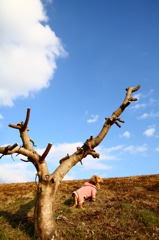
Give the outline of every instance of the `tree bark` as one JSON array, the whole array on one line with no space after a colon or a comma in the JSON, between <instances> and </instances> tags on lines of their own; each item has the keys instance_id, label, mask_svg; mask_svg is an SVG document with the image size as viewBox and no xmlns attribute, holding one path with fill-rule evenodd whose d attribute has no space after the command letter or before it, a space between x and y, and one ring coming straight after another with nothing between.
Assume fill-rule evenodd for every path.
<instances>
[{"instance_id":1,"label":"tree bark","mask_svg":"<svg viewBox=\"0 0 159 240\"><path fill-rule=\"evenodd\" d=\"M28 133L29 130L27 126L29 121L30 113L30 108L28 108L26 117L25 122L21 122L16 125L12 124L8 124L11 127L19 130L23 145L19 147L17 143L4 147L0 147L1 158L5 155L11 155L15 153L20 154L28 158L25 160L21 159L21 160L31 162L35 167L37 171L38 182L37 187L37 192L34 217L35 219L35 230L37 235L41 240L45 240L60 239L60 236L57 231L54 216L55 196L58 188L63 178L73 166L75 166L78 162L82 162L82 159L89 155L95 158L99 158L99 154L93 149L98 146L105 137L111 127L115 123L119 128L121 123L125 123L119 117L126 107L133 101L137 101L137 99L130 97L132 93L137 91L140 87L139 85L135 88L130 86L126 91L126 96L123 102L117 110L110 117L105 119L105 122L100 132L96 137L90 136L90 138L86 140L82 147L77 147L77 151L72 154L73 155L68 155L60 160L60 164L55 171L51 174L49 173L47 165L45 159L51 148L52 144L50 142L41 157L32 146L32 143L35 147L33 140L29 138Z\"/></svg>"},{"instance_id":2,"label":"tree bark","mask_svg":"<svg viewBox=\"0 0 159 240\"><path fill-rule=\"evenodd\" d=\"M56 226L54 216L55 196L56 193L55 188L55 184L47 183L48 184L42 183L40 182L38 186L36 203L35 206L35 230L40 239L44 240L57 239L58 237L58 233L56 229Z\"/></svg>"}]
</instances>

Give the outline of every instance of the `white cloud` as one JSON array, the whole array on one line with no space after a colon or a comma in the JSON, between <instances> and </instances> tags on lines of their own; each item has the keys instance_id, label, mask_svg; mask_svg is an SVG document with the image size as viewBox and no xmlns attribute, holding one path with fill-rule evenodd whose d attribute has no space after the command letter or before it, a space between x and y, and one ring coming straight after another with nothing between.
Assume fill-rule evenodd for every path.
<instances>
[{"instance_id":1,"label":"white cloud","mask_svg":"<svg viewBox=\"0 0 159 240\"><path fill-rule=\"evenodd\" d=\"M65 175L63 179L64 180L75 180L77 178L73 175L74 176L67 174L69 175Z\"/></svg>"},{"instance_id":2,"label":"white cloud","mask_svg":"<svg viewBox=\"0 0 159 240\"><path fill-rule=\"evenodd\" d=\"M134 152L134 147L135 149L134 145L131 145L127 147L124 149L124 151L129 152Z\"/></svg>"},{"instance_id":3,"label":"white cloud","mask_svg":"<svg viewBox=\"0 0 159 240\"><path fill-rule=\"evenodd\" d=\"M150 127L146 130L145 130L143 134L148 137L154 136L155 130L155 128L154 127Z\"/></svg>"},{"instance_id":4,"label":"white cloud","mask_svg":"<svg viewBox=\"0 0 159 240\"><path fill-rule=\"evenodd\" d=\"M40 0L29 1L27 0L16 0L12 1L8 0L0 0L0 28L1 32L0 43L0 77L1 81L0 98L0 106L11 106L14 104L14 100L19 97L26 97L31 93L35 93L43 88L48 87L56 69L56 58L64 55L65 52L59 38L55 34L47 24L47 17L42 4Z\"/></svg>"},{"instance_id":5,"label":"white cloud","mask_svg":"<svg viewBox=\"0 0 159 240\"><path fill-rule=\"evenodd\" d=\"M149 104L152 105L154 105L157 101L155 99L151 98L149 100Z\"/></svg>"},{"instance_id":6,"label":"white cloud","mask_svg":"<svg viewBox=\"0 0 159 240\"><path fill-rule=\"evenodd\" d=\"M110 148L103 148L99 146L98 148L101 148L101 152L102 151L109 153L120 150L123 148L123 145L116 145L118 146L114 146Z\"/></svg>"},{"instance_id":7,"label":"white cloud","mask_svg":"<svg viewBox=\"0 0 159 240\"><path fill-rule=\"evenodd\" d=\"M54 1L52 0L46 0L47 3L52 3Z\"/></svg>"},{"instance_id":8,"label":"white cloud","mask_svg":"<svg viewBox=\"0 0 159 240\"><path fill-rule=\"evenodd\" d=\"M98 146L96 149L96 150L100 155L100 160L104 161L108 161L117 160L121 150L122 150L123 146L124 145L118 145L110 148L106 148L102 146Z\"/></svg>"},{"instance_id":9,"label":"white cloud","mask_svg":"<svg viewBox=\"0 0 159 240\"><path fill-rule=\"evenodd\" d=\"M135 95L134 93L133 98L137 98L139 100L141 96L141 94L139 93L136 94Z\"/></svg>"},{"instance_id":10,"label":"white cloud","mask_svg":"<svg viewBox=\"0 0 159 240\"><path fill-rule=\"evenodd\" d=\"M139 117L137 118L140 119L153 118L159 118L159 112L155 112L155 114L153 111L149 113L145 113L143 114Z\"/></svg>"},{"instance_id":11,"label":"white cloud","mask_svg":"<svg viewBox=\"0 0 159 240\"><path fill-rule=\"evenodd\" d=\"M147 152L147 144L142 144L144 145L138 146L131 145L125 148L124 151L127 152L131 152L129 153L134 154L143 153L143 154Z\"/></svg>"},{"instance_id":12,"label":"white cloud","mask_svg":"<svg viewBox=\"0 0 159 240\"><path fill-rule=\"evenodd\" d=\"M98 146L98 147L94 149L100 154L100 158L99 159L97 158L94 159L93 157L89 155L82 161L84 169L88 171L91 170L95 169L100 170L108 170L112 169L112 166L110 166L104 163L103 161L108 161L117 160L118 158L118 151L119 151L124 147L121 145L119 145L114 147L108 148L106 148L102 146ZM59 164L59 160L64 157L68 154L70 155L74 153L75 152L77 147L80 146L80 147L84 144L80 142L75 142L77 143L68 143L53 145L51 150L46 160L52 165L56 166L56 168ZM75 174L69 179L76 179ZM113 153L116 152L116 154ZM53 171L53 169L50 170ZM42 152L44 151L43 149Z\"/></svg>"},{"instance_id":13,"label":"white cloud","mask_svg":"<svg viewBox=\"0 0 159 240\"><path fill-rule=\"evenodd\" d=\"M154 89L150 89L150 92L149 90L148 95L151 95L154 91Z\"/></svg>"},{"instance_id":14,"label":"white cloud","mask_svg":"<svg viewBox=\"0 0 159 240\"><path fill-rule=\"evenodd\" d=\"M145 108L146 106L146 104L144 103L140 104L137 104L131 107L131 109L136 109Z\"/></svg>"},{"instance_id":15,"label":"white cloud","mask_svg":"<svg viewBox=\"0 0 159 240\"><path fill-rule=\"evenodd\" d=\"M155 150L158 152L159 152L159 148L158 146Z\"/></svg>"},{"instance_id":16,"label":"white cloud","mask_svg":"<svg viewBox=\"0 0 159 240\"><path fill-rule=\"evenodd\" d=\"M92 169L99 170L108 170L112 169L112 167L105 164L101 163L99 159L95 159L93 158L87 157L86 161L85 159L83 164L85 169L88 170L94 170Z\"/></svg>"},{"instance_id":17,"label":"white cloud","mask_svg":"<svg viewBox=\"0 0 159 240\"><path fill-rule=\"evenodd\" d=\"M0 183L8 183L25 182L29 182L35 179L35 172L33 171L28 170L27 167L28 165L26 163L18 162L20 163L15 163L1 164L0 169Z\"/></svg>"},{"instance_id":18,"label":"white cloud","mask_svg":"<svg viewBox=\"0 0 159 240\"><path fill-rule=\"evenodd\" d=\"M46 158L46 161L52 163L54 166L54 164L58 165L59 164L59 160L64 157L68 154L70 155L74 153L76 150L77 152L77 147L81 147L83 144L80 142L76 142L74 143L67 143L57 144L53 145L49 153ZM37 149L37 151L41 156L45 150L46 149Z\"/></svg>"},{"instance_id":19,"label":"white cloud","mask_svg":"<svg viewBox=\"0 0 159 240\"><path fill-rule=\"evenodd\" d=\"M49 153L46 158L46 161L53 164L53 165L56 164L56 165L59 164L59 160L64 157L68 154L70 155L74 153L77 149L77 147L80 147L84 144L80 142L76 142L74 143L65 143L53 145ZM101 146L99 146L95 149L100 155L100 160L115 160L116 158L115 156L110 154L111 153L115 151L119 150L123 147L122 146L118 146L110 148L105 148ZM37 149L37 151L41 156L45 150L46 149ZM92 159L92 156L89 156L90 159ZM88 160L88 157L87 158Z\"/></svg>"},{"instance_id":20,"label":"white cloud","mask_svg":"<svg viewBox=\"0 0 159 240\"><path fill-rule=\"evenodd\" d=\"M3 119L3 115L1 113L0 116L0 120Z\"/></svg>"},{"instance_id":21,"label":"white cloud","mask_svg":"<svg viewBox=\"0 0 159 240\"><path fill-rule=\"evenodd\" d=\"M137 118L139 119L145 119L149 117L149 114L147 113L146 113L142 114L142 115Z\"/></svg>"},{"instance_id":22,"label":"white cloud","mask_svg":"<svg viewBox=\"0 0 159 240\"><path fill-rule=\"evenodd\" d=\"M135 150L137 151L135 152L144 153L147 151L147 144L143 144L142 146L137 146Z\"/></svg>"},{"instance_id":23,"label":"white cloud","mask_svg":"<svg viewBox=\"0 0 159 240\"><path fill-rule=\"evenodd\" d=\"M98 115L91 115L91 118L87 120L88 123L92 123L97 122L97 121L99 117Z\"/></svg>"},{"instance_id":24,"label":"white cloud","mask_svg":"<svg viewBox=\"0 0 159 240\"><path fill-rule=\"evenodd\" d=\"M124 132L122 136L126 138L130 138L130 133L131 132L127 131L125 132Z\"/></svg>"}]
</instances>

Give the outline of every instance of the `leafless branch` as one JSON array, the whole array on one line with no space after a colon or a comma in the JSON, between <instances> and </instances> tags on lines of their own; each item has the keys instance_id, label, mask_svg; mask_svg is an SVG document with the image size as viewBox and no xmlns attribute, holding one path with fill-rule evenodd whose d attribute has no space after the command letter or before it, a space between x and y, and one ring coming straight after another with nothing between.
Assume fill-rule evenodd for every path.
<instances>
[{"instance_id":1,"label":"leafless branch","mask_svg":"<svg viewBox=\"0 0 159 240\"><path fill-rule=\"evenodd\" d=\"M52 146L52 143L49 143L46 149L40 159L40 163L41 161L42 163L48 154Z\"/></svg>"},{"instance_id":2,"label":"leafless branch","mask_svg":"<svg viewBox=\"0 0 159 240\"><path fill-rule=\"evenodd\" d=\"M30 113L30 108L28 108L27 111L26 119L22 130L24 131L27 127L29 121Z\"/></svg>"}]
</instances>

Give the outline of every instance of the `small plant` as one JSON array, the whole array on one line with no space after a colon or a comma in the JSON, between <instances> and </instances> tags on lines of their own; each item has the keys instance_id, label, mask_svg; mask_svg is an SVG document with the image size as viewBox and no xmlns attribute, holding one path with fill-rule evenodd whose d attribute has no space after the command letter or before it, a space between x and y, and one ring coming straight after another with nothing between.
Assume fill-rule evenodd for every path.
<instances>
[{"instance_id":1,"label":"small plant","mask_svg":"<svg viewBox=\"0 0 159 240\"><path fill-rule=\"evenodd\" d=\"M159 217L157 216L156 215L156 214L150 211L146 210L140 210L138 213L138 220L147 226L153 225L155 224L159 224Z\"/></svg>"}]
</instances>

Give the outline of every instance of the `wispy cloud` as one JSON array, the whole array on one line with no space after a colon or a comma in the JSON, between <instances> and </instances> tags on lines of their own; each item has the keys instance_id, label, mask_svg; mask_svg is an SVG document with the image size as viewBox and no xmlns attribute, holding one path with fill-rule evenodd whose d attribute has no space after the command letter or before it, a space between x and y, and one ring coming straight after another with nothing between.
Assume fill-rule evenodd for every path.
<instances>
[{"instance_id":1,"label":"wispy cloud","mask_svg":"<svg viewBox=\"0 0 159 240\"><path fill-rule=\"evenodd\" d=\"M124 151L127 152L131 153L131 154L146 153L148 149L148 148L147 144L142 144L144 145L138 146L132 145L125 147Z\"/></svg>"},{"instance_id":2,"label":"wispy cloud","mask_svg":"<svg viewBox=\"0 0 159 240\"><path fill-rule=\"evenodd\" d=\"M134 93L133 98L137 98L139 100L141 96L141 94L139 93L136 94L135 95Z\"/></svg>"},{"instance_id":3,"label":"wispy cloud","mask_svg":"<svg viewBox=\"0 0 159 240\"><path fill-rule=\"evenodd\" d=\"M139 103L131 107L131 109L139 109L147 107L146 106L146 104L144 103L139 104Z\"/></svg>"},{"instance_id":4,"label":"wispy cloud","mask_svg":"<svg viewBox=\"0 0 159 240\"><path fill-rule=\"evenodd\" d=\"M116 145L118 146L114 146L110 148L106 148L102 146L98 146L96 149L96 150L100 155L100 160L104 161L108 161L117 160L121 150L123 149L123 145Z\"/></svg>"},{"instance_id":5,"label":"wispy cloud","mask_svg":"<svg viewBox=\"0 0 159 240\"><path fill-rule=\"evenodd\" d=\"M152 96L152 95L154 92L153 88L152 90L151 88L150 91L146 94L141 93L137 94L139 93L133 95L133 97L138 99L138 102L134 105L129 108L132 109L136 110L145 108L149 106L151 106L157 103L157 99L156 101Z\"/></svg>"},{"instance_id":6,"label":"wispy cloud","mask_svg":"<svg viewBox=\"0 0 159 240\"><path fill-rule=\"evenodd\" d=\"M121 136L121 137L130 138L130 134L131 135L129 131L124 132Z\"/></svg>"},{"instance_id":7,"label":"wispy cloud","mask_svg":"<svg viewBox=\"0 0 159 240\"><path fill-rule=\"evenodd\" d=\"M84 166L84 168L88 170L93 170L91 169L98 170L108 170L112 169L112 166L109 166L101 162L100 160L92 158L90 159L89 157L86 161L85 159Z\"/></svg>"},{"instance_id":8,"label":"wispy cloud","mask_svg":"<svg viewBox=\"0 0 159 240\"><path fill-rule=\"evenodd\" d=\"M154 136L155 131L155 127L147 127L149 128L145 130L143 134L148 137L150 137Z\"/></svg>"},{"instance_id":9,"label":"wispy cloud","mask_svg":"<svg viewBox=\"0 0 159 240\"><path fill-rule=\"evenodd\" d=\"M0 98L0 106L11 106L14 104L14 100L19 97L26 97L31 93L35 93L40 90L49 86L50 81L52 78L56 69L56 58L59 57L64 56L66 53L59 38L55 34L53 30L47 25L48 18L41 1L39 0L30 1L26 0L16 0L12 1L8 0L0 0L0 26L1 30L0 51L0 77L1 81Z\"/></svg>"},{"instance_id":10,"label":"wispy cloud","mask_svg":"<svg viewBox=\"0 0 159 240\"><path fill-rule=\"evenodd\" d=\"M0 116L0 120L3 119L3 115L1 113Z\"/></svg>"},{"instance_id":11,"label":"wispy cloud","mask_svg":"<svg viewBox=\"0 0 159 240\"><path fill-rule=\"evenodd\" d=\"M138 119L142 119L153 118L159 118L159 112L156 112L156 113L152 111L153 112L147 113L145 113L138 117Z\"/></svg>"},{"instance_id":12,"label":"wispy cloud","mask_svg":"<svg viewBox=\"0 0 159 240\"><path fill-rule=\"evenodd\" d=\"M86 121L89 123L93 123L98 121L99 116L97 115L91 115L91 118Z\"/></svg>"}]
</instances>

